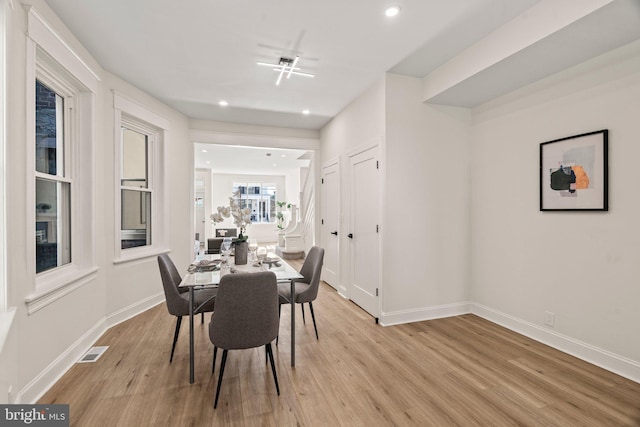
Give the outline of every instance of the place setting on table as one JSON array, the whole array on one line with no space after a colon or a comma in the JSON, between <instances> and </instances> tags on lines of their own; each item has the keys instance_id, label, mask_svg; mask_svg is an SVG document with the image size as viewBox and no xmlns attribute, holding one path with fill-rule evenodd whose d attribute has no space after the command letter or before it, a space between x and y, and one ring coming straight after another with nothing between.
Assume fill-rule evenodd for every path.
<instances>
[{"instance_id":1,"label":"place setting on table","mask_svg":"<svg viewBox=\"0 0 640 427\"><path fill-rule=\"evenodd\" d=\"M250 273L265 271L272 271L279 282L289 282L291 286L291 293L295 296L295 281L304 278L300 273L275 254L268 251L267 247L258 245L256 239L249 239L247 250L249 254L245 264L237 264L237 255L233 251L232 238L225 238L220 249L220 254L199 255L187 268L187 272L179 286L188 288L190 301L194 301L194 290L202 288L216 288L220 282L222 276L241 272ZM191 302L189 316L190 344L190 383L194 383L194 368L193 317L200 307L194 307ZM295 366L295 317L294 304L292 304L291 323L291 366Z\"/></svg>"}]
</instances>

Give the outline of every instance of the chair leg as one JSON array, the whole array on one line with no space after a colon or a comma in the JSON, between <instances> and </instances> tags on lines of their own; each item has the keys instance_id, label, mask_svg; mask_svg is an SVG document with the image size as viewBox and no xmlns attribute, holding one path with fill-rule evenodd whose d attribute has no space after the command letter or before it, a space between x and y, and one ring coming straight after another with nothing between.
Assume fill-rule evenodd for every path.
<instances>
[{"instance_id":1,"label":"chair leg","mask_svg":"<svg viewBox=\"0 0 640 427\"><path fill-rule=\"evenodd\" d=\"M304 303L301 303L301 307L302 313L303 324L306 324L305 314L304 307Z\"/></svg>"},{"instance_id":2,"label":"chair leg","mask_svg":"<svg viewBox=\"0 0 640 427\"><path fill-rule=\"evenodd\" d=\"M309 302L309 305L313 321L315 332L317 340L319 340L318 335L318 334L315 317L313 309L312 302Z\"/></svg>"},{"instance_id":3,"label":"chair leg","mask_svg":"<svg viewBox=\"0 0 640 427\"><path fill-rule=\"evenodd\" d=\"M170 358L170 362L171 364L173 358L176 345L182 320L182 316L176 316L177 318L172 347Z\"/></svg>"},{"instance_id":4,"label":"chair leg","mask_svg":"<svg viewBox=\"0 0 640 427\"><path fill-rule=\"evenodd\" d=\"M218 348L214 345L213 357L212 366L212 374L214 373L215 369L215 364L217 356L217 352Z\"/></svg>"},{"instance_id":5,"label":"chair leg","mask_svg":"<svg viewBox=\"0 0 640 427\"><path fill-rule=\"evenodd\" d=\"M272 372L273 374L275 384L277 392L277 395L280 395L280 392L278 383L276 370L272 351L271 343L267 343L265 347L266 347L267 353L270 359Z\"/></svg>"},{"instance_id":6,"label":"chair leg","mask_svg":"<svg viewBox=\"0 0 640 427\"><path fill-rule=\"evenodd\" d=\"M214 403L214 409L218 407L217 406L221 384L224 372L228 351L228 350L224 349L223 351L221 365L219 375L216 392Z\"/></svg>"},{"instance_id":7,"label":"chair leg","mask_svg":"<svg viewBox=\"0 0 640 427\"><path fill-rule=\"evenodd\" d=\"M204 324L204 312L202 312L201 315L201 324Z\"/></svg>"},{"instance_id":8,"label":"chair leg","mask_svg":"<svg viewBox=\"0 0 640 427\"><path fill-rule=\"evenodd\" d=\"M278 307L278 313L280 319L281 316L281 308L282 304L279 304ZM276 338L276 346L278 346L279 337L279 333Z\"/></svg>"}]
</instances>

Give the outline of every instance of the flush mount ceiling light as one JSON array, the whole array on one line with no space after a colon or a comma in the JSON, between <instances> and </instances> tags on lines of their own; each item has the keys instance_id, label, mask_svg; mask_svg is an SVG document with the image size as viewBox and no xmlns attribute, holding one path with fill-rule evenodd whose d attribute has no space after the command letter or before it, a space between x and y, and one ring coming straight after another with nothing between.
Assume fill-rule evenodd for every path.
<instances>
[{"instance_id":1,"label":"flush mount ceiling light","mask_svg":"<svg viewBox=\"0 0 640 427\"><path fill-rule=\"evenodd\" d=\"M226 101L224 100L220 100L222 101L219 101L219 105L223 107L225 107L229 105L230 104Z\"/></svg>"},{"instance_id":2,"label":"flush mount ceiling light","mask_svg":"<svg viewBox=\"0 0 640 427\"><path fill-rule=\"evenodd\" d=\"M278 64L274 64L262 62L257 62L257 66L258 65L270 67L275 71L279 73L276 81L276 85L280 85L281 81L284 75L288 79L293 75L297 75L307 77L314 77L314 75L309 73L301 72L299 68L296 66L300 58L299 55L294 58L280 57Z\"/></svg>"},{"instance_id":3,"label":"flush mount ceiling light","mask_svg":"<svg viewBox=\"0 0 640 427\"><path fill-rule=\"evenodd\" d=\"M396 5L388 7L385 11L385 15L388 17L394 17L398 15L400 11L400 7Z\"/></svg>"}]
</instances>

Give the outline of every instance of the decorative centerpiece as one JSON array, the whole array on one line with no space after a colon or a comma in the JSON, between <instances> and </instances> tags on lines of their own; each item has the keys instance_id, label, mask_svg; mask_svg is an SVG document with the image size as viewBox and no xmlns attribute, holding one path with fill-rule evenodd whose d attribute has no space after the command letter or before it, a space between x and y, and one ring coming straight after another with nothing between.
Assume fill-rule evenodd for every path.
<instances>
[{"instance_id":1,"label":"decorative centerpiece","mask_svg":"<svg viewBox=\"0 0 640 427\"><path fill-rule=\"evenodd\" d=\"M210 217L214 225L221 222L226 218L232 217L234 223L239 230L239 234L235 242L235 264L240 265L247 264L248 242L247 243L246 227L251 224L251 209L247 207L241 208L241 193L239 188L232 193L232 197L229 197L229 207L219 206L216 212L212 213Z\"/></svg>"}]
</instances>

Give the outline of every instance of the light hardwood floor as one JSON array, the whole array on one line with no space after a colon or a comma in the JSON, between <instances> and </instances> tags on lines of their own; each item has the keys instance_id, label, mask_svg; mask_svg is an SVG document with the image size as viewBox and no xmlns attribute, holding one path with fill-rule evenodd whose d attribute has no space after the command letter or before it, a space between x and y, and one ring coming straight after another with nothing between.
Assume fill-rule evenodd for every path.
<instances>
[{"instance_id":1,"label":"light hardwood floor","mask_svg":"<svg viewBox=\"0 0 640 427\"><path fill-rule=\"evenodd\" d=\"M468 315L390 327L379 326L356 306L342 298L329 286L322 284L318 300L314 303L320 338L317 342L308 310L306 325L302 323L298 307L296 330L296 368L289 367L289 309L282 310L280 345L274 348L281 393L278 397L263 349L230 352L217 410L212 407L220 357L215 375L211 375L212 346L208 337L208 316L204 324L196 323L196 382L190 386L188 379L188 328L184 321L173 364L168 363L175 319L162 304L108 330L96 345L108 345L110 349L95 363L74 365L37 403L70 403L71 426L336 426L640 426L640 385L526 338L473 315Z\"/></svg>"}]
</instances>

